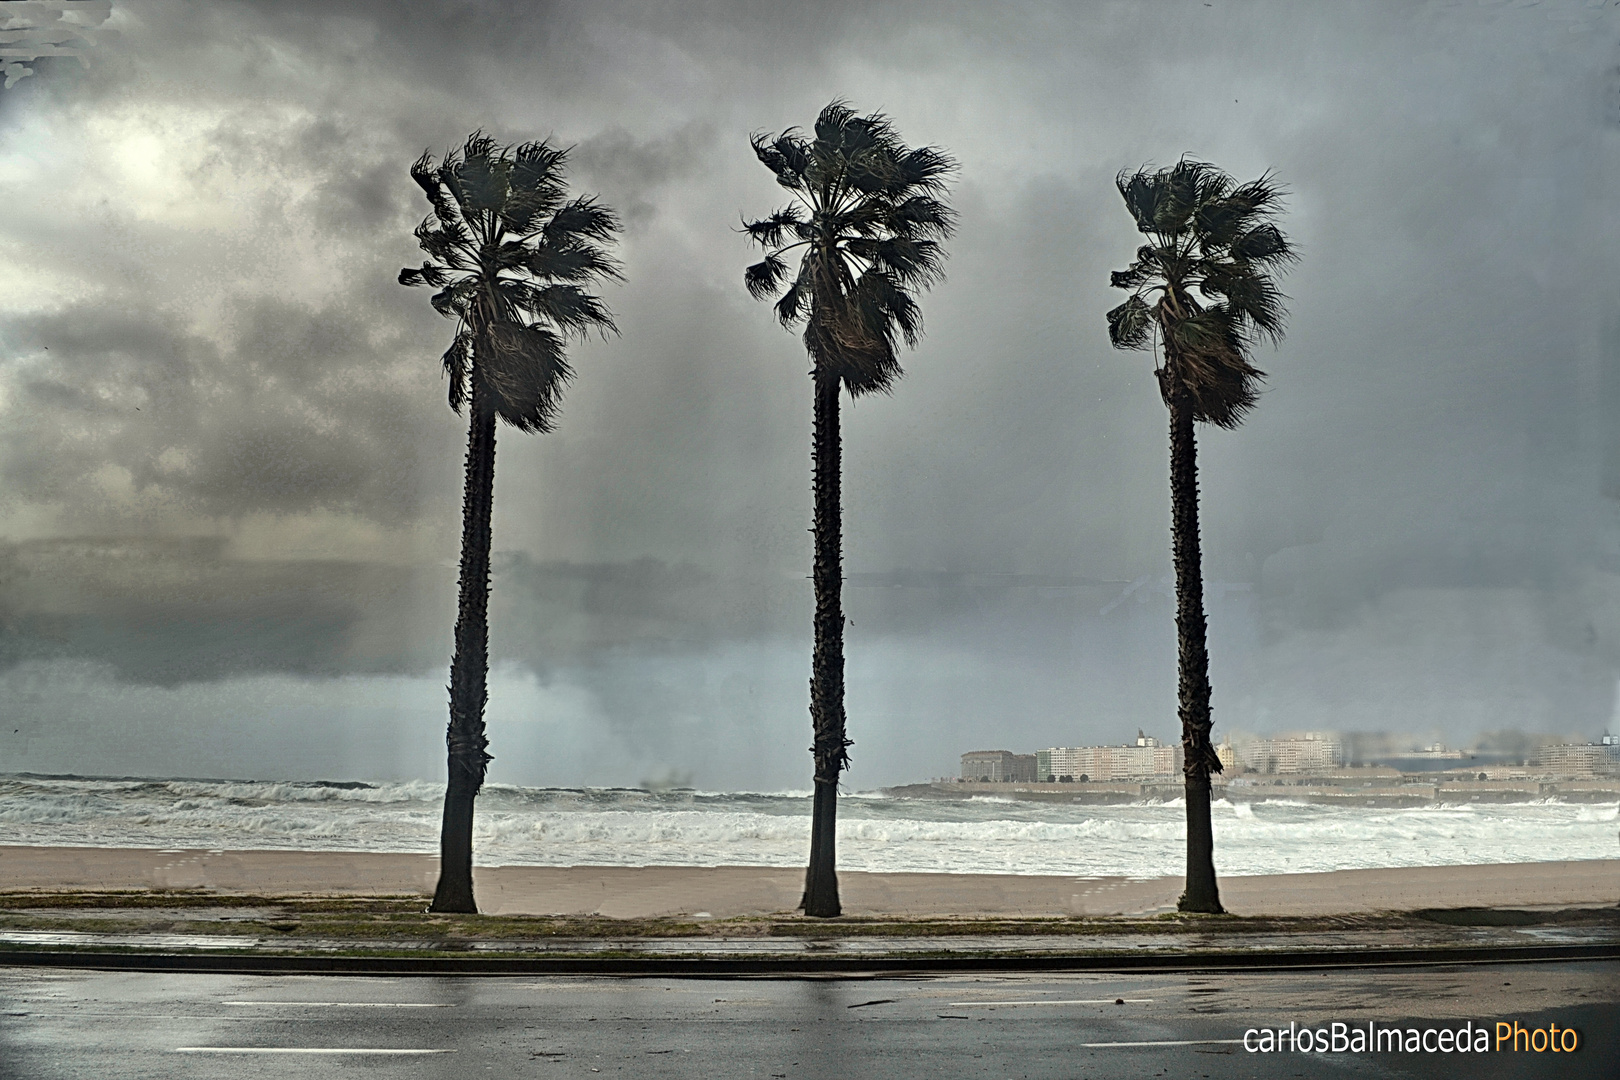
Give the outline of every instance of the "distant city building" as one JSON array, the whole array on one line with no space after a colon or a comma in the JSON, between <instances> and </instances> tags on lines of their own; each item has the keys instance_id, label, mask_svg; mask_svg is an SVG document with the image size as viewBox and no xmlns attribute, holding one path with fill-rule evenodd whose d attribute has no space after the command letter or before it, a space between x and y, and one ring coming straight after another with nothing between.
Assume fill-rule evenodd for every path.
<instances>
[{"instance_id":1,"label":"distant city building","mask_svg":"<svg viewBox=\"0 0 1620 1080\"><path fill-rule=\"evenodd\" d=\"M1182 771L1183 753L1180 745L1167 745L1139 731L1135 743L1116 746L1056 747L1040 750L1034 755L1036 775L1043 781L1069 779L1078 782L1082 777L1093 782L1148 779L1176 775Z\"/></svg>"},{"instance_id":2,"label":"distant city building","mask_svg":"<svg viewBox=\"0 0 1620 1080\"><path fill-rule=\"evenodd\" d=\"M961 779L965 781L990 782L1030 782L1036 780L1037 758L1035 754L1017 754L1003 750L969 752L961 755Z\"/></svg>"},{"instance_id":3,"label":"distant city building","mask_svg":"<svg viewBox=\"0 0 1620 1080\"><path fill-rule=\"evenodd\" d=\"M1221 764L1223 774L1230 775L1240 770L1236 751L1227 738L1215 748L1217 757Z\"/></svg>"},{"instance_id":4,"label":"distant city building","mask_svg":"<svg viewBox=\"0 0 1620 1080\"><path fill-rule=\"evenodd\" d=\"M1604 734L1605 742L1594 744L1554 744L1541 746L1536 752L1534 764L1546 772L1568 777L1590 777L1614 772L1620 759L1620 743L1615 736Z\"/></svg>"},{"instance_id":5,"label":"distant city building","mask_svg":"<svg viewBox=\"0 0 1620 1080\"><path fill-rule=\"evenodd\" d=\"M1342 766L1344 762L1344 747L1342 741L1332 733L1309 732L1296 736L1258 739L1241 743L1232 748L1235 764L1248 771L1271 774L1291 774L1324 771Z\"/></svg>"}]
</instances>

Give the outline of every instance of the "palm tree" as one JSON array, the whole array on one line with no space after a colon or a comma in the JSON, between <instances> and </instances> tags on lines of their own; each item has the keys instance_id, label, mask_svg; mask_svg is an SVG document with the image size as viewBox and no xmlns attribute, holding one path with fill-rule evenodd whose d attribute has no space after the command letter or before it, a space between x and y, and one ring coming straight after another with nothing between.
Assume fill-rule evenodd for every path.
<instances>
[{"instance_id":1,"label":"palm tree","mask_svg":"<svg viewBox=\"0 0 1620 1080\"><path fill-rule=\"evenodd\" d=\"M476 131L459 151L450 151L436 168L427 152L410 167L433 209L414 232L429 258L421 267L401 270L400 284L437 288L430 301L441 315L457 320L455 336L442 358L451 409L469 411L458 610L449 688L448 777L441 836L441 869L431 911L476 913L472 881L472 811L490 759L484 721L488 664L487 627L496 418L530 434L553 431L564 387L572 375L565 349L568 339L616 330L610 312L580 285L621 275L606 249L620 227L613 212L589 197L568 199L564 177L567 151L538 141L509 148Z\"/></svg>"},{"instance_id":2,"label":"palm tree","mask_svg":"<svg viewBox=\"0 0 1620 1080\"><path fill-rule=\"evenodd\" d=\"M833 917L841 913L835 865L836 789L852 743L845 734L841 540L841 456L839 396L842 387L854 398L874 392L889 393L902 373L896 354L897 337L913 348L921 338L922 320L915 294L942 279L943 242L952 232L955 214L942 200L954 161L936 147L907 148L885 115L858 116L845 102L834 101L819 113L813 139L793 127L777 135L756 134L750 141L757 156L794 200L765 219L744 224L744 232L767 253L744 273L745 286L756 300L779 296L773 310L784 328L803 321L814 391L812 451L815 615L810 710L813 730L814 788L811 851L801 906L808 916ZM791 273L787 255L799 250L797 273Z\"/></svg>"},{"instance_id":3,"label":"palm tree","mask_svg":"<svg viewBox=\"0 0 1620 1080\"><path fill-rule=\"evenodd\" d=\"M1115 182L1140 232L1148 238L1126 270L1112 273L1111 286L1129 291L1129 298L1106 315L1115 348L1163 350L1155 373L1170 416L1173 562L1176 570L1179 685L1188 831L1186 888L1177 905L1182 911L1220 913L1210 814L1210 774L1222 768L1209 736L1212 726L1199 536L1195 420L1234 430L1256 403L1263 374L1248 361L1258 340L1281 341L1285 299L1272 277L1297 257L1274 222L1283 193L1268 174L1242 185L1210 164L1184 159L1171 168L1120 173Z\"/></svg>"}]
</instances>

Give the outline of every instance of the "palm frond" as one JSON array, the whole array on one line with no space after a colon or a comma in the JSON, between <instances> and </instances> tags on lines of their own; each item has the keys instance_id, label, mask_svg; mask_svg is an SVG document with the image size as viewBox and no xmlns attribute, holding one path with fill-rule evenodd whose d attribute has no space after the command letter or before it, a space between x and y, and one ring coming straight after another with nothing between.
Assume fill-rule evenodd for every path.
<instances>
[{"instance_id":1,"label":"palm frond","mask_svg":"<svg viewBox=\"0 0 1620 1080\"><path fill-rule=\"evenodd\" d=\"M448 381L448 405L458 415L467 399L467 381L472 362L473 333L464 327L455 335L450 346L440 359Z\"/></svg>"},{"instance_id":2,"label":"palm frond","mask_svg":"<svg viewBox=\"0 0 1620 1080\"><path fill-rule=\"evenodd\" d=\"M1202 253L1210 254L1229 248L1240 237L1270 222L1280 210L1284 192L1268 172L1258 180L1229 188L1217 197L1211 197L1200 207L1197 233Z\"/></svg>"},{"instance_id":3,"label":"palm frond","mask_svg":"<svg viewBox=\"0 0 1620 1080\"><path fill-rule=\"evenodd\" d=\"M1233 240L1229 249L1232 258L1270 267L1297 261L1297 255L1276 225L1268 222L1238 234Z\"/></svg>"},{"instance_id":4,"label":"palm frond","mask_svg":"<svg viewBox=\"0 0 1620 1080\"><path fill-rule=\"evenodd\" d=\"M1224 307L1218 305L1189 317L1173 320L1165 328L1167 347L1179 353L1199 358L1196 362L1214 358L1230 361L1241 352L1241 342L1237 336L1236 330Z\"/></svg>"},{"instance_id":5,"label":"palm frond","mask_svg":"<svg viewBox=\"0 0 1620 1080\"><path fill-rule=\"evenodd\" d=\"M400 284L412 286L425 285L441 289L449 283L449 276L442 267L430 262L424 262L418 269L407 268L401 271L399 278Z\"/></svg>"},{"instance_id":6,"label":"palm frond","mask_svg":"<svg viewBox=\"0 0 1620 1080\"><path fill-rule=\"evenodd\" d=\"M804 175L810 164L809 151L797 128L790 128L778 135L759 133L750 136L750 143L760 161L776 176L778 183L791 190L800 190L803 186Z\"/></svg>"},{"instance_id":7,"label":"palm frond","mask_svg":"<svg viewBox=\"0 0 1620 1080\"><path fill-rule=\"evenodd\" d=\"M602 248L589 244L558 246L546 244L531 249L525 266L529 273L540 279L550 281L581 282L597 279L622 277L622 266Z\"/></svg>"},{"instance_id":8,"label":"palm frond","mask_svg":"<svg viewBox=\"0 0 1620 1080\"><path fill-rule=\"evenodd\" d=\"M441 194L440 185L433 164L433 160L430 151L426 151L410 166L409 173L412 178L430 199Z\"/></svg>"},{"instance_id":9,"label":"palm frond","mask_svg":"<svg viewBox=\"0 0 1620 1080\"><path fill-rule=\"evenodd\" d=\"M475 261L471 251L471 238L459 218L447 225L434 215L430 215L417 226L413 233L421 249L441 263L452 265L458 268L467 268Z\"/></svg>"},{"instance_id":10,"label":"palm frond","mask_svg":"<svg viewBox=\"0 0 1620 1080\"><path fill-rule=\"evenodd\" d=\"M1190 218L1198 204L1197 195L1200 178L1194 163L1183 160L1156 179L1159 189L1155 202L1152 231L1164 236L1177 236L1187 228Z\"/></svg>"},{"instance_id":11,"label":"palm frond","mask_svg":"<svg viewBox=\"0 0 1620 1080\"><path fill-rule=\"evenodd\" d=\"M908 287L929 287L943 277L944 249L934 240L914 240L904 236L891 236L882 240L855 239L844 245L849 252L881 268L899 283Z\"/></svg>"},{"instance_id":12,"label":"palm frond","mask_svg":"<svg viewBox=\"0 0 1620 1080\"><path fill-rule=\"evenodd\" d=\"M1123 271L1111 272L1110 287L1131 290L1137 290L1150 282L1164 279L1166 266L1174 261L1172 253L1151 245L1142 245L1137 248L1134 262Z\"/></svg>"},{"instance_id":13,"label":"palm frond","mask_svg":"<svg viewBox=\"0 0 1620 1080\"><path fill-rule=\"evenodd\" d=\"M617 330L610 313L598 297L581 289L577 285L565 283L552 284L537 288L525 282L501 281L497 289L516 309L531 312L565 335L583 337L593 332L606 333Z\"/></svg>"},{"instance_id":14,"label":"palm frond","mask_svg":"<svg viewBox=\"0 0 1620 1080\"><path fill-rule=\"evenodd\" d=\"M1177 193L1177 198L1187 203L1191 209L1216 203L1227 197L1234 187L1234 182L1230 176L1211 164L1183 157L1171 171L1171 182Z\"/></svg>"},{"instance_id":15,"label":"palm frond","mask_svg":"<svg viewBox=\"0 0 1620 1080\"><path fill-rule=\"evenodd\" d=\"M1249 214L1246 208L1230 199L1220 199L1199 205L1195 211L1193 227L1201 255L1212 255L1229 248L1237 236L1241 235L1249 220Z\"/></svg>"},{"instance_id":16,"label":"palm frond","mask_svg":"<svg viewBox=\"0 0 1620 1080\"><path fill-rule=\"evenodd\" d=\"M1156 180L1158 174L1151 165L1144 165L1135 172L1123 171L1116 176L1115 183L1140 232L1147 233L1153 230L1158 214L1158 203L1161 197L1162 184Z\"/></svg>"},{"instance_id":17,"label":"palm frond","mask_svg":"<svg viewBox=\"0 0 1620 1080\"><path fill-rule=\"evenodd\" d=\"M1226 309L1238 320L1240 326L1251 325L1259 335L1277 343L1282 337L1286 316L1284 308L1286 297L1269 277L1242 263L1220 263L1209 267L1198 288L1206 295L1223 297Z\"/></svg>"},{"instance_id":18,"label":"palm frond","mask_svg":"<svg viewBox=\"0 0 1620 1080\"><path fill-rule=\"evenodd\" d=\"M773 248L782 246L786 233L792 233L795 238L799 238L799 229L807 223L797 206L788 206L773 212L769 217L752 222L743 222L743 231L756 243L764 247Z\"/></svg>"},{"instance_id":19,"label":"palm frond","mask_svg":"<svg viewBox=\"0 0 1620 1080\"><path fill-rule=\"evenodd\" d=\"M440 173L463 212L472 211L497 211L504 205L510 190L509 177L511 162L489 137L476 133L467 141L462 158L453 162L448 159Z\"/></svg>"},{"instance_id":20,"label":"palm frond","mask_svg":"<svg viewBox=\"0 0 1620 1080\"><path fill-rule=\"evenodd\" d=\"M1122 304L1111 310L1106 314L1111 342L1115 348L1134 349L1143 347L1150 340L1151 314L1149 307L1139 296L1133 295Z\"/></svg>"},{"instance_id":21,"label":"palm frond","mask_svg":"<svg viewBox=\"0 0 1620 1080\"><path fill-rule=\"evenodd\" d=\"M531 253L530 245L520 239L509 239L498 243L490 254L492 265L498 270L508 270L524 267Z\"/></svg>"},{"instance_id":22,"label":"palm frond","mask_svg":"<svg viewBox=\"0 0 1620 1080\"><path fill-rule=\"evenodd\" d=\"M772 308L779 322L785 327L790 326L801 317L808 303L808 289L802 287L796 282L787 288Z\"/></svg>"},{"instance_id":23,"label":"palm frond","mask_svg":"<svg viewBox=\"0 0 1620 1080\"><path fill-rule=\"evenodd\" d=\"M903 187L904 181L897 159L891 153L875 152L874 148L861 146L858 150L846 151L847 159L844 169L844 181L850 187L867 195L892 195Z\"/></svg>"},{"instance_id":24,"label":"palm frond","mask_svg":"<svg viewBox=\"0 0 1620 1080\"><path fill-rule=\"evenodd\" d=\"M1197 384L1197 391L1192 398L1193 419L1198 422L1211 424L1226 430L1233 430L1240 426L1259 401L1258 385L1263 373L1256 371L1250 374L1226 369L1216 369L1211 379Z\"/></svg>"},{"instance_id":25,"label":"palm frond","mask_svg":"<svg viewBox=\"0 0 1620 1080\"><path fill-rule=\"evenodd\" d=\"M874 333L868 328L867 312L861 312L851 298L845 298L833 309L825 308L813 311L804 335L806 347L818 368L829 367L839 375L846 389L855 397L877 392L887 393L902 373L890 339L886 334Z\"/></svg>"},{"instance_id":26,"label":"palm frond","mask_svg":"<svg viewBox=\"0 0 1620 1080\"><path fill-rule=\"evenodd\" d=\"M512 191L528 197L550 209L560 202L566 190L564 179L568 149L551 147L546 141L524 143L518 147L512 157L510 181Z\"/></svg>"},{"instance_id":27,"label":"palm frond","mask_svg":"<svg viewBox=\"0 0 1620 1080\"><path fill-rule=\"evenodd\" d=\"M844 148L845 130L849 123L856 115L853 109L843 99L836 99L823 108L814 125L816 142L836 150Z\"/></svg>"},{"instance_id":28,"label":"palm frond","mask_svg":"<svg viewBox=\"0 0 1620 1080\"><path fill-rule=\"evenodd\" d=\"M431 304L440 315L446 317L462 317L466 301L475 288L475 283L470 279L465 278L447 285L429 299Z\"/></svg>"},{"instance_id":29,"label":"palm frond","mask_svg":"<svg viewBox=\"0 0 1620 1080\"><path fill-rule=\"evenodd\" d=\"M487 349L477 359L474 372L488 395L494 414L523 432L542 433L553 431L560 410L562 390L574 374L567 361L563 339L545 325L496 321L487 329Z\"/></svg>"},{"instance_id":30,"label":"palm frond","mask_svg":"<svg viewBox=\"0 0 1620 1080\"><path fill-rule=\"evenodd\" d=\"M889 272L875 268L865 272L857 282L854 292L858 308L869 334L891 337L897 329L908 347L915 347L922 337L922 320L920 308L905 284L897 281Z\"/></svg>"},{"instance_id":31,"label":"palm frond","mask_svg":"<svg viewBox=\"0 0 1620 1080\"><path fill-rule=\"evenodd\" d=\"M896 234L915 238L948 239L954 232L956 217L954 210L933 195L911 195L894 204L882 207L881 223Z\"/></svg>"},{"instance_id":32,"label":"palm frond","mask_svg":"<svg viewBox=\"0 0 1620 1080\"><path fill-rule=\"evenodd\" d=\"M899 159L899 169L906 191L923 192L936 196L942 194L946 189L947 178L958 168L958 162L938 148L929 145L904 152Z\"/></svg>"},{"instance_id":33,"label":"palm frond","mask_svg":"<svg viewBox=\"0 0 1620 1080\"><path fill-rule=\"evenodd\" d=\"M502 232L527 237L535 231L538 222L553 208L555 201L544 192L521 191L514 185L498 211L498 218Z\"/></svg>"},{"instance_id":34,"label":"palm frond","mask_svg":"<svg viewBox=\"0 0 1620 1080\"><path fill-rule=\"evenodd\" d=\"M817 254L812 250L801 259L798 275L773 307L775 315L785 329L807 314L813 302L817 269L820 264Z\"/></svg>"},{"instance_id":35,"label":"palm frond","mask_svg":"<svg viewBox=\"0 0 1620 1080\"><path fill-rule=\"evenodd\" d=\"M593 197L580 197L559 207L542 230L547 243L557 244L588 239L603 242L609 241L619 232L621 225L616 214Z\"/></svg>"},{"instance_id":36,"label":"palm frond","mask_svg":"<svg viewBox=\"0 0 1620 1080\"><path fill-rule=\"evenodd\" d=\"M433 218L448 227L460 224L461 218L454 202L447 197L439 172L433 165L431 154L425 151L422 156L413 163L409 170L412 178L424 192L432 208Z\"/></svg>"},{"instance_id":37,"label":"palm frond","mask_svg":"<svg viewBox=\"0 0 1620 1080\"><path fill-rule=\"evenodd\" d=\"M1234 187L1227 196L1232 202L1245 206L1252 216L1271 217L1281 209L1281 204L1287 193L1269 170L1257 179Z\"/></svg>"},{"instance_id":38,"label":"palm frond","mask_svg":"<svg viewBox=\"0 0 1620 1080\"><path fill-rule=\"evenodd\" d=\"M765 259L746 268L744 274L744 283L751 297L757 300L765 299L775 296L781 287L781 283L788 270L787 263L776 255L768 255Z\"/></svg>"}]
</instances>

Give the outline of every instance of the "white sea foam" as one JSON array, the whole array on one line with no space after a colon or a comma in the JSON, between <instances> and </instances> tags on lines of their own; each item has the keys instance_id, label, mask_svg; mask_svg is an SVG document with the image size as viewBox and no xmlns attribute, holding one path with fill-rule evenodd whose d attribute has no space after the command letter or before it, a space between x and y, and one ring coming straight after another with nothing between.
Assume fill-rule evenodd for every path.
<instances>
[{"instance_id":1,"label":"white sea foam","mask_svg":"<svg viewBox=\"0 0 1620 1080\"><path fill-rule=\"evenodd\" d=\"M0 838L13 844L435 852L443 785L421 781L339 785L295 782L54 778L0 776ZM1568 804L1545 800L1515 804L1381 808L1313 805L1290 800L1230 803L1222 798L1212 805L1218 869L1232 875L1396 866L1576 859L1620 856L1615 829L1620 803ZM479 798L475 841L480 861L489 864L568 865L802 865L809 843L810 792L730 793L625 789L537 789L491 783ZM861 792L842 801L839 824L839 863L854 870L1153 876L1180 872L1184 849L1184 812L1180 801L1106 806L1025 802L1001 799L908 800Z\"/></svg>"}]
</instances>

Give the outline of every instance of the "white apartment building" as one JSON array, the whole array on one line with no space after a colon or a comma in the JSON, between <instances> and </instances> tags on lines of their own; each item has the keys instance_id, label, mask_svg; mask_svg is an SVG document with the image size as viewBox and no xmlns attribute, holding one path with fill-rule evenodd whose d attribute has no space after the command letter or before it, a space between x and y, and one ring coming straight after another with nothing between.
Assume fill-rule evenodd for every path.
<instances>
[{"instance_id":1,"label":"white apartment building","mask_svg":"<svg viewBox=\"0 0 1620 1080\"><path fill-rule=\"evenodd\" d=\"M1092 782L1150 779L1180 775L1183 767L1183 752L1180 744L1168 745L1139 732L1135 743L1115 746L1053 747L1036 752L1036 773L1039 780L1060 779L1066 776L1077 782L1083 778Z\"/></svg>"},{"instance_id":2,"label":"white apartment building","mask_svg":"<svg viewBox=\"0 0 1620 1080\"><path fill-rule=\"evenodd\" d=\"M1036 780L1036 755L1018 754L1003 750L969 752L961 755L961 780L966 781L993 782L1026 782Z\"/></svg>"},{"instance_id":3,"label":"white apartment building","mask_svg":"<svg viewBox=\"0 0 1620 1080\"><path fill-rule=\"evenodd\" d=\"M1248 771L1271 774L1291 774L1324 771L1340 767L1344 764L1344 745L1336 734L1322 732L1306 732L1298 735L1252 740L1233 746L1237 765Z\"/></svg>"},{"instance_id":4,"label":"white apartment building","mask_svg":"<svg viewBox=\"0 0 1620 1080\"><path fill-rule=\"evenodd\" d=\"M1605 743L1596 744L1562 744L1542 745L1536 752L1535 765L1545 772L1565 777L1593 777L1612 773L1620 764L1620 745L1615 736L1604 734Z\"/></svg>"}]
</instances>

